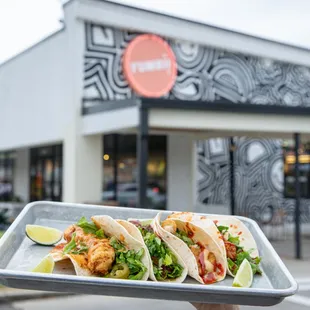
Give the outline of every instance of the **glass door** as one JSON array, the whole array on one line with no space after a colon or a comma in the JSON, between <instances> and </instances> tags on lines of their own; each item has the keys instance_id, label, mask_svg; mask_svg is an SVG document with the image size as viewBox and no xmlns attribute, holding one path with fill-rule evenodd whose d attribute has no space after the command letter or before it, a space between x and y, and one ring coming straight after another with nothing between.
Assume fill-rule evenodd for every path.
<instances>
[{"instance_id":1,"label":"glass door","mask_svg":"<svg viewBox=\"0 0 310 310\"><path fill-rule=\"evenodd\" d=\"M31 151L30 183L30 200L33 201L41 200L54 201L61 201L62 193L62 146L60 145L33 149Z\"/></svg>"}]
</instances>

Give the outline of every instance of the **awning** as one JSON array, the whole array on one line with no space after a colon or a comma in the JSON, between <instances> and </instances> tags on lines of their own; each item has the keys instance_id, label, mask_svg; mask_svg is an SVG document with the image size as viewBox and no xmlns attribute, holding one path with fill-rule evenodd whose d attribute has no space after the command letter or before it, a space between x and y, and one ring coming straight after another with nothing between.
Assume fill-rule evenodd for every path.
<instances>
[{"instance_id":1,"label":"awning","mask_svg":"<svg viewBox=\"0 0 310 310\"><path fill-rule=\"evenodd\" d=\"M291 107L275 105L256 105L244 103L233 103L225 100L221 100L214 102L200 102L158 99L135 99L133 100L125 100L104 102L88 107L83 107L83 111L82 126L81 130L83 135L105 134L114 132L137 132L141 125L141 114L147 114L147 125L149 133L173 134L174 133L192 136L195 140L217 137L243 136L259 138L265 138L288 139L292 138L292 133L296 132L301 133L303 139L309 140L310 136L310 109L302 107Z\"/></svg>"}]
</instances>

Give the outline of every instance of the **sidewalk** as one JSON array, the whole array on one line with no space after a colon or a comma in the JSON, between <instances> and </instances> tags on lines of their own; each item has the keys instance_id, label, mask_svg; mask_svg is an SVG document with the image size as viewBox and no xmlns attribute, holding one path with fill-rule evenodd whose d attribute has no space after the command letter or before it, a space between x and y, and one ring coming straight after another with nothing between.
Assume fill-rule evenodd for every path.
<instances>
[{"instance_id":1,"label":"sidewalk","mask_svg":"<svg viewBox=\"0 0 310 310\"><path fill-rule=\"evenodd\" d=\"M8 303L12 302L28 300L35 299L50 298L57 297L61 297L70 295L74 295L74 294L55 292L39 291L31 290L17 289L6 287L0 287L0 304L3 303Z\"/></svg>"}]
</instances>

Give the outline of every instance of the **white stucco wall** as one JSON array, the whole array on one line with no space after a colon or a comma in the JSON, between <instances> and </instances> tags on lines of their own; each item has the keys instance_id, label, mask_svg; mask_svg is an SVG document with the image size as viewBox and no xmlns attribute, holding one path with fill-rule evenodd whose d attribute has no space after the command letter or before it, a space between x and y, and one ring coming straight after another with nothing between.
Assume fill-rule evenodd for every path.
<instances>
[{"instance_id":1,"label":"white stucco wall","mask_svg":"<svg viewBox=\"0 0 310 310\"><path fill-rule=\"evenodd\" d=\"M67 96L67 72L65 52L66 48L66 31L64 30L55 34L14 58L0 66L0 113L1 119L0 142L0 151L8 149L12 149L25 146L30 146L53 142L62 140L64 135L64 129L68 112L66 108Z\"/></svg>"}]
</instances>

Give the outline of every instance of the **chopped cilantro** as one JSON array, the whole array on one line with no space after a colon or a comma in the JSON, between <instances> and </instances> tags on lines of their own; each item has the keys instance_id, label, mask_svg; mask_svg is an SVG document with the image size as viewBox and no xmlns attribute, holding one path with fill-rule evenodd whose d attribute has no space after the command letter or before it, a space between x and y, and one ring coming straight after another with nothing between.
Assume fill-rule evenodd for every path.
<instances>
[{"instance_id":1,"label":"chopped cilantro","mask_svg":"<svg viewBox=\"0 0 310 310\"><path fill-rule=\"evenodd\" d=\"M86 244L82 243L78 245L76 249L70 252L70 253L75 254L82 254L88 252L88 248Z\"/></svg>"},{"instance_id":2,"label":"chopped cilantro","mask_svg":"<svg viewBox=\"0 0 310 310\"><path fill-rule=\"evenodd\" d=\"M218 230L222 233L220 234L224 234L228 231L229 227L227 226L223 226L219 225L221 226L217 226Z\"/></svg>"},{"instance_id":3,"label":"chopped cilantro","mask_svg":"<svg viewBox=\"0 0 310 310\"><path fill-rule=\"evenodd\" d=\"M104 232L103 229L99 229L94 223L90 222L89 223L85 217L82 217L77 224L77 226L81 227L85 233L89 234L93 234L97 236L97 237L101 239L101 238L105 238Z\"/></svg>"},{"instance_id":4,"label":"chopped cilantro","mask_svg":"<svg viewBox=\"0 0 310 310\"><path fill-rule=\"evenodd\" d=\"M240 241L239 236L235 236L235 237L230 234L229 233L228 241L238 246L240 243Z\"/></svg>"},{"instance_id":5,"label":"chopped cilantro","mask_svg":"<svg viewBox=\"0 0 310 310\"><path fill-rule=\"evenodd\" d=\"M243 251L243 249L239 249L237 252L236 259L234 262L232 259L228 258L227 259L229 269L235 276L240 266L244 259L246 259L248 260L250 264L252 269L253 275L257 274L261 275L262 273L261 268L260 270L259 264L261 260L261 257L252 258L250 255L251 250L247 251Z\"/></svg>"},{"instance_id":6,"label":"chopped cilantro","mask_svg":"<svg viewBox=\"0 0 310 310\"><path fill-rule=\"evenodd\" d=\"M98 238L102 239L105 238L104 232L103 229L98 229L100 230L97 230L95 234Z\"/></svg>"},{"instance_id":7,"label":"chopped cilantro","mask_svg":"<svg viewBox=\"0 0 310 310\"><path fill-rule=\"evenodd\" d=\"M71 241L65 246L63 250L63 254L67 254L71 252L72 250L76 248L77 244L76 245L75 239L76 233L73 233L72 236Z\"/></svg>"}]
</instances>

